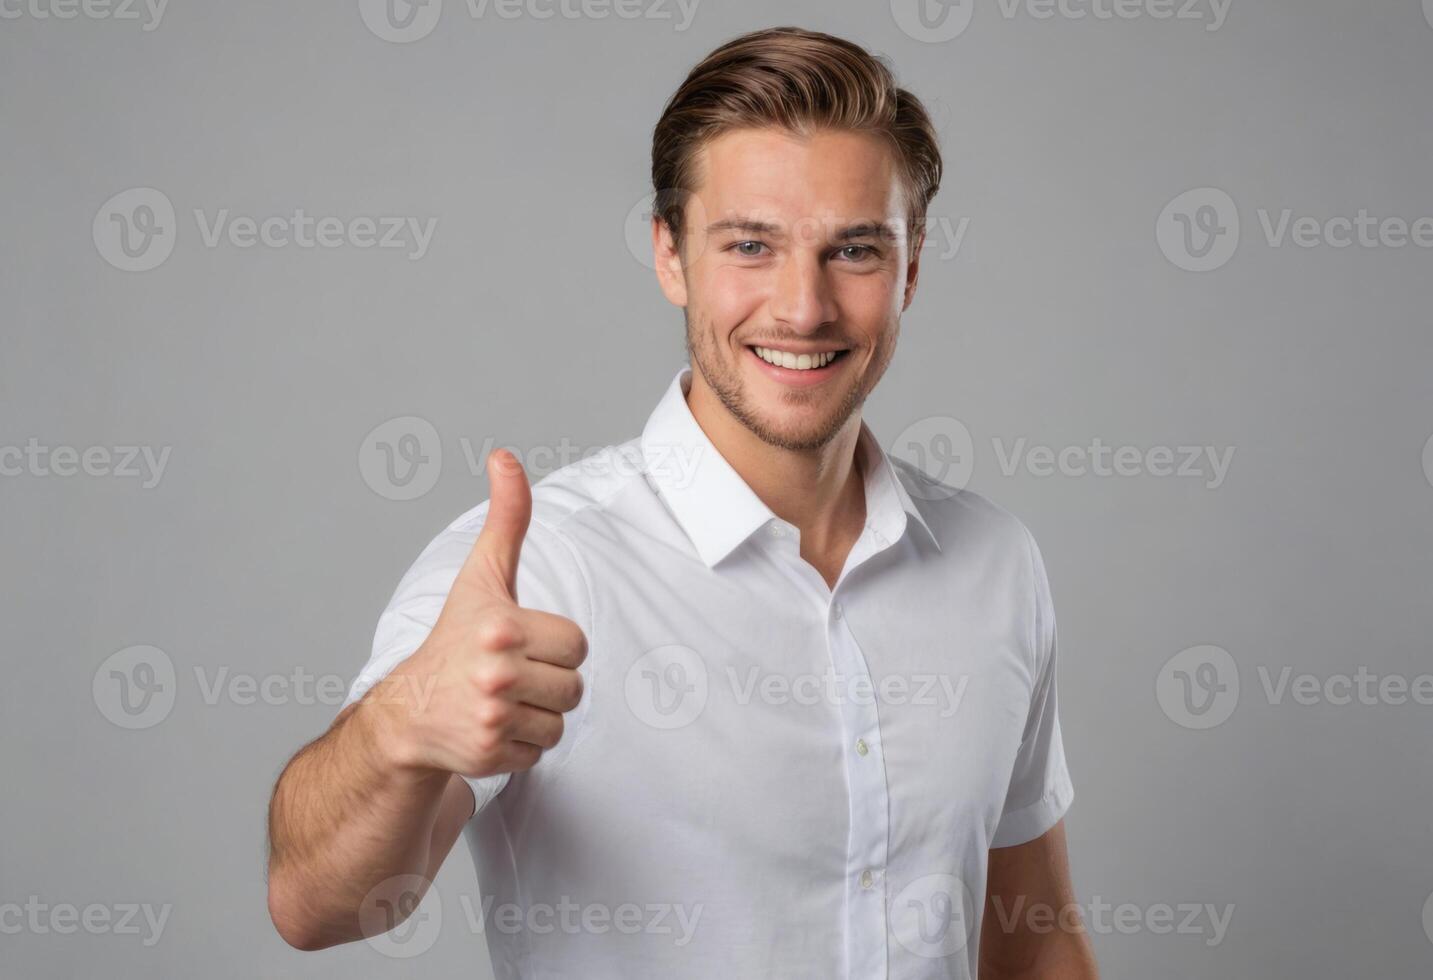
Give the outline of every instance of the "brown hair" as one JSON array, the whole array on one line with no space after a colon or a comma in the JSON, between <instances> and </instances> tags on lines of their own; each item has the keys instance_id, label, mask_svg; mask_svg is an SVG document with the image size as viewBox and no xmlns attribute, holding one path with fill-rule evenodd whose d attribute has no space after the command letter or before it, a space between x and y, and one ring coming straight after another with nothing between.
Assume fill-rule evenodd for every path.
<instances>
[{"instance_id":1,"label":"brown hair","mask_svg":"<svg viewBox=\"0 0 1433 980\"><path fill-rule=\"evenodd\" d=\"M712 51L691 72L668 101L654 130L652 148L653 212L665 222L679 248L683 238L683 206L694 187L693 159L702 144L731 129L777 126L802 135L824 128L870 133L886 139L894 149L908 203L907 228L911 243L924 228L928 204L939 188L943 164L935 130L923 105L912 93L898 87L887 63L852 42L827 34L784 25L738 36Z\"/></svg>"}]
</instances>

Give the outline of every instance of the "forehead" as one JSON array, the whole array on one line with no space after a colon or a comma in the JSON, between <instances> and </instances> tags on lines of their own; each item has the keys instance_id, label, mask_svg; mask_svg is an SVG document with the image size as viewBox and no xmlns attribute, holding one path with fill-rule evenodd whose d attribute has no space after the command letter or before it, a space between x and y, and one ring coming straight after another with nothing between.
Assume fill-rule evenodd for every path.
<instances>
[{"instance_id":1,"label":"forehead","mask_svg":"<svg viewBox=\"0 0 1433 980\"><path fill-rule=\"evenodd\" d=\"M735 213L750 215L757 213L776 220L833 213L841 218L897 218L905 206L894 150L879 136L848 131L821 130L805 137L781 128L736 129L722 134L704 144L693 159L694 190L709 218L716 219Z\"/></svg>"}]
</instances>

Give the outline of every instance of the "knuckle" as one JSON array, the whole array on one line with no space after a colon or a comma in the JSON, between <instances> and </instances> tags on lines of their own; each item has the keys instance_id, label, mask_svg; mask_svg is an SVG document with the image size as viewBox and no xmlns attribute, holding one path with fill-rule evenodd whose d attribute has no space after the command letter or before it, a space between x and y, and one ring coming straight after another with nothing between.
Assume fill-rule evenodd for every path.
<instances>
[{"instance_id":1,"label":"knuckle","mask_svg":"<svg viewBox=\"0 0 1433 980\"><path fill-rule=\"evenodd\" d=\"M522 631L517 616L505 611L491 613L483 618L476 628L476 636L479 646L483 649L495 652L505 651L517 646L521 641Z\"/></svg>"},{"instance_id":2,"label":"knuckle","mask_svg":"<svg viewBox=\"0 0 1433 980\"><path fill-rule=\"evenodd\" d=\"M518 679L518 672L515 666L505 660L494 660L483 664L476 670L475 683L482 693L491 696L498 696L513 686Z\"/></svg>"},{"instance_id":3,"label":"knuckle","mask_svg":"<svg viewBox=\"0 0 1433 980\"><path fill-rule=\"evenodd\" d=\"M477 714L478 720L485 732L495 736L504 731L512 719L513 708L506 702L499 700L489 700L478 707Z\"/></svg>"},{"instance_id":4,"label":"knuckle","mask_svg":"<svg viewBox=\"0 0 1433 980\"><path fill-rule=\"evenodd\" d=\"M480 760L485 761L493 756L501 747L503 739L496 731L487 730L479 733L474 740L474 747Z\"/></svg>"}]
</instances>

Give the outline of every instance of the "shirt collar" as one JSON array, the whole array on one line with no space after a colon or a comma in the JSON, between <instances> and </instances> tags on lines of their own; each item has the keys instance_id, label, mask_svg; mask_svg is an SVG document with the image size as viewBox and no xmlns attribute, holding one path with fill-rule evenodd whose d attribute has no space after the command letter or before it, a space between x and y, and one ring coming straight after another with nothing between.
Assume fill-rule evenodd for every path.
<instances>
[{"instance_id":1,"label":"shirt collar","mask_svg":"<svg viewBox=\"0 0 1433 980\"><path fill-rule=\"evenodd\" d=\"M684 364L676 373L643 430L641 447L646 469L670 510L708 568L716 565L756 531L776 517L718 451L697 422L685 399L691 383L691 367ZM939 549L938 541L867 425L863 420L856 450L864 463L867 524L875 533L881 546L901 539L910 515Z\"/></svg>"}]
</instances>

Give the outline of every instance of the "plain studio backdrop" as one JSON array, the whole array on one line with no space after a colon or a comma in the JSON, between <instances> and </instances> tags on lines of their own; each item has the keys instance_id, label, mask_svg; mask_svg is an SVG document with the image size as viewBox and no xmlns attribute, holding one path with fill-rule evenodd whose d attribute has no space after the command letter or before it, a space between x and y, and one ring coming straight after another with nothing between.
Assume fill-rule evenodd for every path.
<instances>
[{"instance_id":1,"label":"plain studio backdrop","mask_svg":"<svg viewBox=\"0 0 1433 980\"><path fill-rule=\"evenodd\" d=\"M0 974L28 978L489 976L473 871L461 843L438 878L440 936L417 957L363 943L309 955L285 947L265 912L264 821L269 790L287 757L328 725L399 576L436 531L488 495L481 458L493 444L517 448L534 480L600 446L635 436L683 357L681 315L657 291L643 222L652 125L686 70L724 39L785 22L846 36L885 56L932 111L947 161L917 295L867 417L883 445L1012 509L1041 541L1059 616L1060 711L1077 797L1067 820L1076 886L1105 976L1189 980L1426 977L1433 962L1433 657L1433 324L1433 16L1415 0L965 2L557 3L125 3L5 2L0 33L3 346L0 350L0 622L6 624L0 722Z\"/></svg>"}]
</instances>

